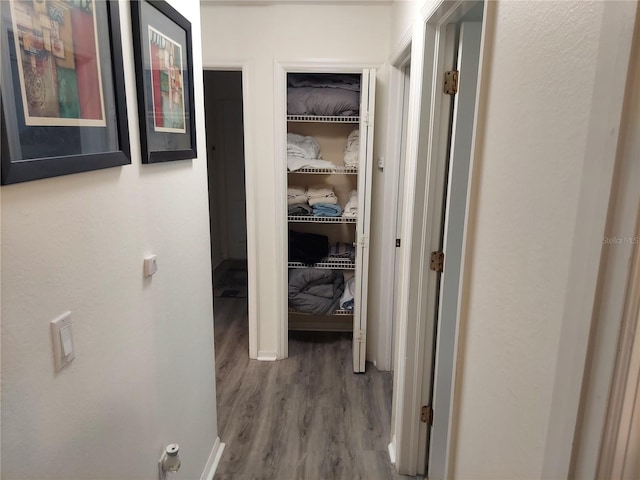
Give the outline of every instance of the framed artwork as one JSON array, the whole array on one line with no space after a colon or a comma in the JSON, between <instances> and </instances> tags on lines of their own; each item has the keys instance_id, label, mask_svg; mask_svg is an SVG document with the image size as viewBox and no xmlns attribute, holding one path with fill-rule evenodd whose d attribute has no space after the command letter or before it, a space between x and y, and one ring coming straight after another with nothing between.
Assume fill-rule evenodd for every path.
<instances>
[{"instance_id":1,"label":"framed artwork","mask_svg":"<svg viewBox=\"0 0 640 480\"><path fill-rule=\"evenodd\" d=\"M1 181L3 185L123 165L131 163L125 92L118 0L15 0L10 2L0 2L0 57L1 167Z\"/></svg>"},{"instance_id":2,"label":"framed artwork","mask_svg":"<svg viewBox=\"0 0 640 480\"><path fill-rule=\"evenodd\" d=\"M143 163L151 163L196 158L196 144L191 23L165 1L140 0L131 3L133 33L138 95L138 105Z\"/></svg>"}]
</instances>

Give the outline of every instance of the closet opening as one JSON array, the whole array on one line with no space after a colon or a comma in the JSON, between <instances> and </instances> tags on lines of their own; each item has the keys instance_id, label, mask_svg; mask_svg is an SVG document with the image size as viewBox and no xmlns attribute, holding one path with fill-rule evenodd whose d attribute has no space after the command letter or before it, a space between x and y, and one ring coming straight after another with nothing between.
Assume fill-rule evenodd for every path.
<instances>
[{"instance_id":1,"label":"closet opening","mask_svg":"<svg viewBox=\"0 0 640 480\"><path fill-rule=\"evenodd\" d=\"M300 349L309 349L309 341L323 341L331 331L341 334L352 349L352 369L354 373L365 373L366 354L367 298L371 180L375 86L375 71L371 69L335 72L317 71L312 67L291 72L282 71L282 85L286 87L286 117L282 114L283 138L286 142L286 164L287 220L282 232L288 243L286 270L287 315L283 330L284 358ZM300 332L323 332L309 335Z\"/></svg>"},{"instance_id":2,"label":"closet opening","mask_svg":"<svg viewBox=\"0 0 640 480\"><path fill-rule=\"evenodd\" d=\"M244 365L249 358L247 235L244 135L243 114L243 88L241 71L222 71L204 70L205 113L209 194L211 251L214 306L214 338L217 367L227 365ZM224 399L218 398L218 419L225 419ZM217 382L224 380L220 377L222 370L218 367Z\"/></svg>"}]
</instances>

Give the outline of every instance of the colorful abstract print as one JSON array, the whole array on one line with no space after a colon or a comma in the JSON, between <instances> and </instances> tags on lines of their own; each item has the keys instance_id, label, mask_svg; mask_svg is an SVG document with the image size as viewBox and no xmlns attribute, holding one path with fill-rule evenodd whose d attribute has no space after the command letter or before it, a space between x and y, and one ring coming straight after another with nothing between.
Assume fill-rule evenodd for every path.
<instances>
[{"instance_id":1,"label":"colorful abstract print","mask_svg":"<svg viewBox=\"0 0 640 480\"><path fill-rule=\"evenodd\" d=\"M183 74L182 46L152 27L149 27L149 43L153 105L154 130L158 132L181 133L186 132Z\"/></svg>"},{"instance_id":2,"label":"colorful abstract print","mask_svg":"<svg viewBox=\"0 0 640 480\"><path fill-rule=\"evenodd\" d=\"M95 0L64 1L60 0L15 0L11 5L16 53L26 125L74 126L105 126L104 103L96 29Z\"/></svg>"}]
</instances>

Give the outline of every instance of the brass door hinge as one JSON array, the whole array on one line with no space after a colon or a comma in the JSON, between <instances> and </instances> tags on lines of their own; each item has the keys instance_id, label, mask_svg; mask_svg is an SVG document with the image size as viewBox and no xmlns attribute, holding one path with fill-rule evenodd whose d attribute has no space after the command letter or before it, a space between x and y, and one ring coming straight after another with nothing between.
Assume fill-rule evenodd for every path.
<instances>
[{"instance_id":1,"label":"brass door hinge","mask_svg":"<svg viewBox=\"0 0 640 480\"><path fill-rule=\"evenodd\" d=\"M455 70L445 72L444 87L444 93L448 95L453 95L457 94L458 90L458 86L459 72Z\"/></svg>"},{"instance_id":2,"label":"brass door hinge","mask_svg":"<svg viewBox=\"0 0 640 480\"><path fill-rule=\"evenodd\" d=\"M440 251L435 251L431 253L431 257L430 270L443 273L444 259L444 252Z\"/></svg>"},{"instance_id":3,"label":"brass door hinge","mask_svg":"<svg viewBox=\"0 0 640 480\"><path fill-rule=\"evenodd\" d=\"M422 423L426 423L431 426L433 425L433 410L431 406L425 405L421 407L421 414L420 419Z\"/></svg>"}]
</instances>

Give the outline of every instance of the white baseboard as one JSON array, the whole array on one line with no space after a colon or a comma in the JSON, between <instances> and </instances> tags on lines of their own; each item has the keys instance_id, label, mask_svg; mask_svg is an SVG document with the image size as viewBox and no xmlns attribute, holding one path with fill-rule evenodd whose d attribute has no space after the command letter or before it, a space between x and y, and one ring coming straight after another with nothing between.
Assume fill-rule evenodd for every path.
<instances>
[{"instance_id":1,"label":"white baseboard","mask_svg":"<svg viewBox=\"0 0 640 480\"><path fill-rule=\"evenodd\" d=\"M388 451L391 464L395 465L396 463L396 438L394 434L391 441L388 445Z\"/></svg>"},{"instance_id":2,"label":"white baseboard","mask_svg":"<svg viewBox=\"0 0 640 480\"><path fill-rule=\"evenodd\" d=\"M200 479L201 480L213 480L215 474L223 452L225 447L225 444L221 442L219 437L217 437Z\"/></svg>"},{"instance_id":3,"label":"white baseboard","mask_svg":"<svg viewBox=\"0 0 640 480\"><path fill-rule=\"evenodd\" d=\"M277 356L276 352L268 351L258 351L257 360L260 361L275 361L277 360Z\"/></svg>"}]
</instances>

